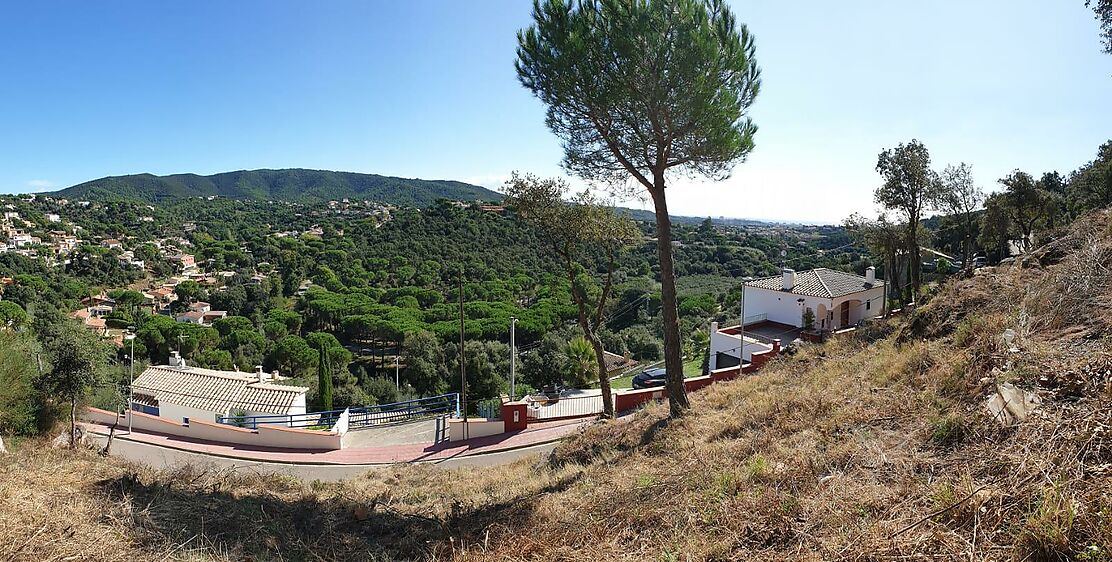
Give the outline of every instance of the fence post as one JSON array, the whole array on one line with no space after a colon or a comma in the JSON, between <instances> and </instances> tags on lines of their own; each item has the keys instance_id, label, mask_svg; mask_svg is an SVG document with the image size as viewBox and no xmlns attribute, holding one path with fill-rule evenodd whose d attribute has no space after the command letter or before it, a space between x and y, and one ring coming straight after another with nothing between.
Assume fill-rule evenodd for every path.
<instances>
[{"instance_id":1,"label":"fence post","mask_svg":"<svg viewBox=\"0 0 1112 562\"><path fill-rule=\"evenodd\" d=\"M455 415L454 417L458 419L461 415L460 410L460 393L454 393L455 403Z\"/></svg>"}]
</instances>

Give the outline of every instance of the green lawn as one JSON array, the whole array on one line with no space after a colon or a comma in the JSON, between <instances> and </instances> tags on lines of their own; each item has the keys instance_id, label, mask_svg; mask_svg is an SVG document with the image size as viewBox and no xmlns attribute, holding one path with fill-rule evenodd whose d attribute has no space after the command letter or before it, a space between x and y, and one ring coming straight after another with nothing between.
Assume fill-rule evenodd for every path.
<instances>
[{"instance_id":1,"label":"green lawn","mask_svg":"<svg viewBox=\"0 0 1112 562\"><path fill-rule=\"evenodd\" d=\"M642 370L638 369L627 375L610 381L611 389L628 389L632 388L632 378ZM684 373L686 378L701 376L702 374L701 368L702 364L702 360L697 358L684 363ZM592 386L597 387L597 384Z\"/></svg>"}]
</instances>

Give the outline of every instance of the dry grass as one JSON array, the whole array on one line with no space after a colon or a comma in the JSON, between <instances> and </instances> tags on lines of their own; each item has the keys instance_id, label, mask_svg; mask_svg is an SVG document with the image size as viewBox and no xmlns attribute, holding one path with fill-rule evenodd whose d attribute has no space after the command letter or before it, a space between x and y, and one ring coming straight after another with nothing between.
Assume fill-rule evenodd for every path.
<instances>
[{"instance_id":1,"label":"dry grass","mask_svg":"<svg viewBox=\"0 0 1112 562\"><path fill-rule=\"evenodd\" d=\"M754 377L714 386L693 396L693 414L669 421L664 405L652 405L630 419L598 425L560 446L551 458L490 469L445 471L426 467L398 467L335 486L197 472L157 473L93 455L26 448L0 460L0 559L86 558L277 559L582 560L1112 560L1112 350L1109 346L1109 315L1093 311L1112 296L1101 274L1112 259L1106 213L1086 218L1027 266L986 273L948 285L890 338L839 339L778 360ZM1038 392L1043 400L1037 414L1013 428L1000 427L982 408L987 391L1003 380ZM1006 327L1017 331L1016 352L1007 349L999 336Z\"/></svg>"}]
</instances>

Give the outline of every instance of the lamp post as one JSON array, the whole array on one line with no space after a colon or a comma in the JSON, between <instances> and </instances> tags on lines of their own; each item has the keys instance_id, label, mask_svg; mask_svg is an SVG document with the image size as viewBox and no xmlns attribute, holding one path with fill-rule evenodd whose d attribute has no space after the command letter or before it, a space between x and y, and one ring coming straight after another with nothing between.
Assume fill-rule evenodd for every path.
<instances>
[{"instance_id":1,"label":"lamp post","mask_svg":"<svg viewBox=\"0 0 1112 562\"><path fill-rule=\"evenodd\" d=\"M134 346L136 336L134 327L129 325L125 334L125 339L130 341L129 370L129 393L127 409L128 413L128 435L132 434L132 421L134 374L135 347Z\"/></svg>"},{"instance_id":2,"label":"lamp post","mask_svg":"<svg viewBox=\"0 0 1112 562\"><path fill-rule=\"evenodd\" d=\"M740 309L741 320L740 318L739 333L740 344L739 353L739 362L740 368L739 373L743 372L744 366L745 328L745 293L746 281L744 277L741 286Z\"/></svg>"},{"instance_id":3,"label":"lamp post","mask_svg":"<svg viewBox=\"0 0 1112 562\"><path fill-rule=\"evenodd\" d=\"M396 389L400 390L400 350L396 349L395 360Z\"/></svg>"},{"instance_id":4,"label":"lamp post","mask_svg":"<svg viewBox=\"0 0 1112 562\"><path fill-rule=\"evenodd\" d=\"M515 317L511 317L510 342L510 386L510 400L513 401L516 399L515 388L515 358L516 354L515 337L515 329L517 318Z\"/></svg>"}]
</instances>

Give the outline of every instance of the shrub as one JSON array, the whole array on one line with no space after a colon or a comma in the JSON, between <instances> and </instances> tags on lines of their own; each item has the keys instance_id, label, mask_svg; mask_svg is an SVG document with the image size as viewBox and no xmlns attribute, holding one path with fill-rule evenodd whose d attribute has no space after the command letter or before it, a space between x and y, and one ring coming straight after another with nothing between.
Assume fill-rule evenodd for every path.
<instances>
[{"instance_id":1,"label":"shrub","mask_svg":"<svg viewBox=\"0 0 1112 562\"><path fill-rule=\"evenodd\" d=\"M622 331L622 334L626 341L626 344L633 358L640 361L652 361L659 360L663 353L663 346L661 341L655 337L644 327L636 326Z\"/></svg>"},{"instance_id":2,"label":"shrub","mask_svg":"<svg viewBox=\"0 0 1112 562\"><path fill-rule=\"evenodd\" d=\"M37 345L33 338L26 334L0 330L0 434L13 435L29 435L38 431L37 419L48 411L39 392L35 389L36 372L34 354Z\"/></svg>"},{"instance_id":3,"label":"shrub","mask_svg":"<svg viewBox=\"0 0 1112 562\"><path fill-rule=\"evenodd\" d=\"M1078 515L1075 502L1064 494L1062 489L1056 486L1042 491L1030 507L1017 541L1018 545L1028 553L1025 559L1046 560L1064 560L1073 559L1072 545L1076 544L1075 523Z\"/></svg>"},{"instance_id":4,"label":"shrub","mask_svg":"<svg viewBox=\"0 0 1112 562\"><path fill-rule=\"evenodd\" d=\"M953 414L948 414L933 419L930 423L930 438L931 442L939 446L949 446L958 443L963 439L965 431L965 426L964 421L960 416Z\"/></svg>"}]
</instances>

